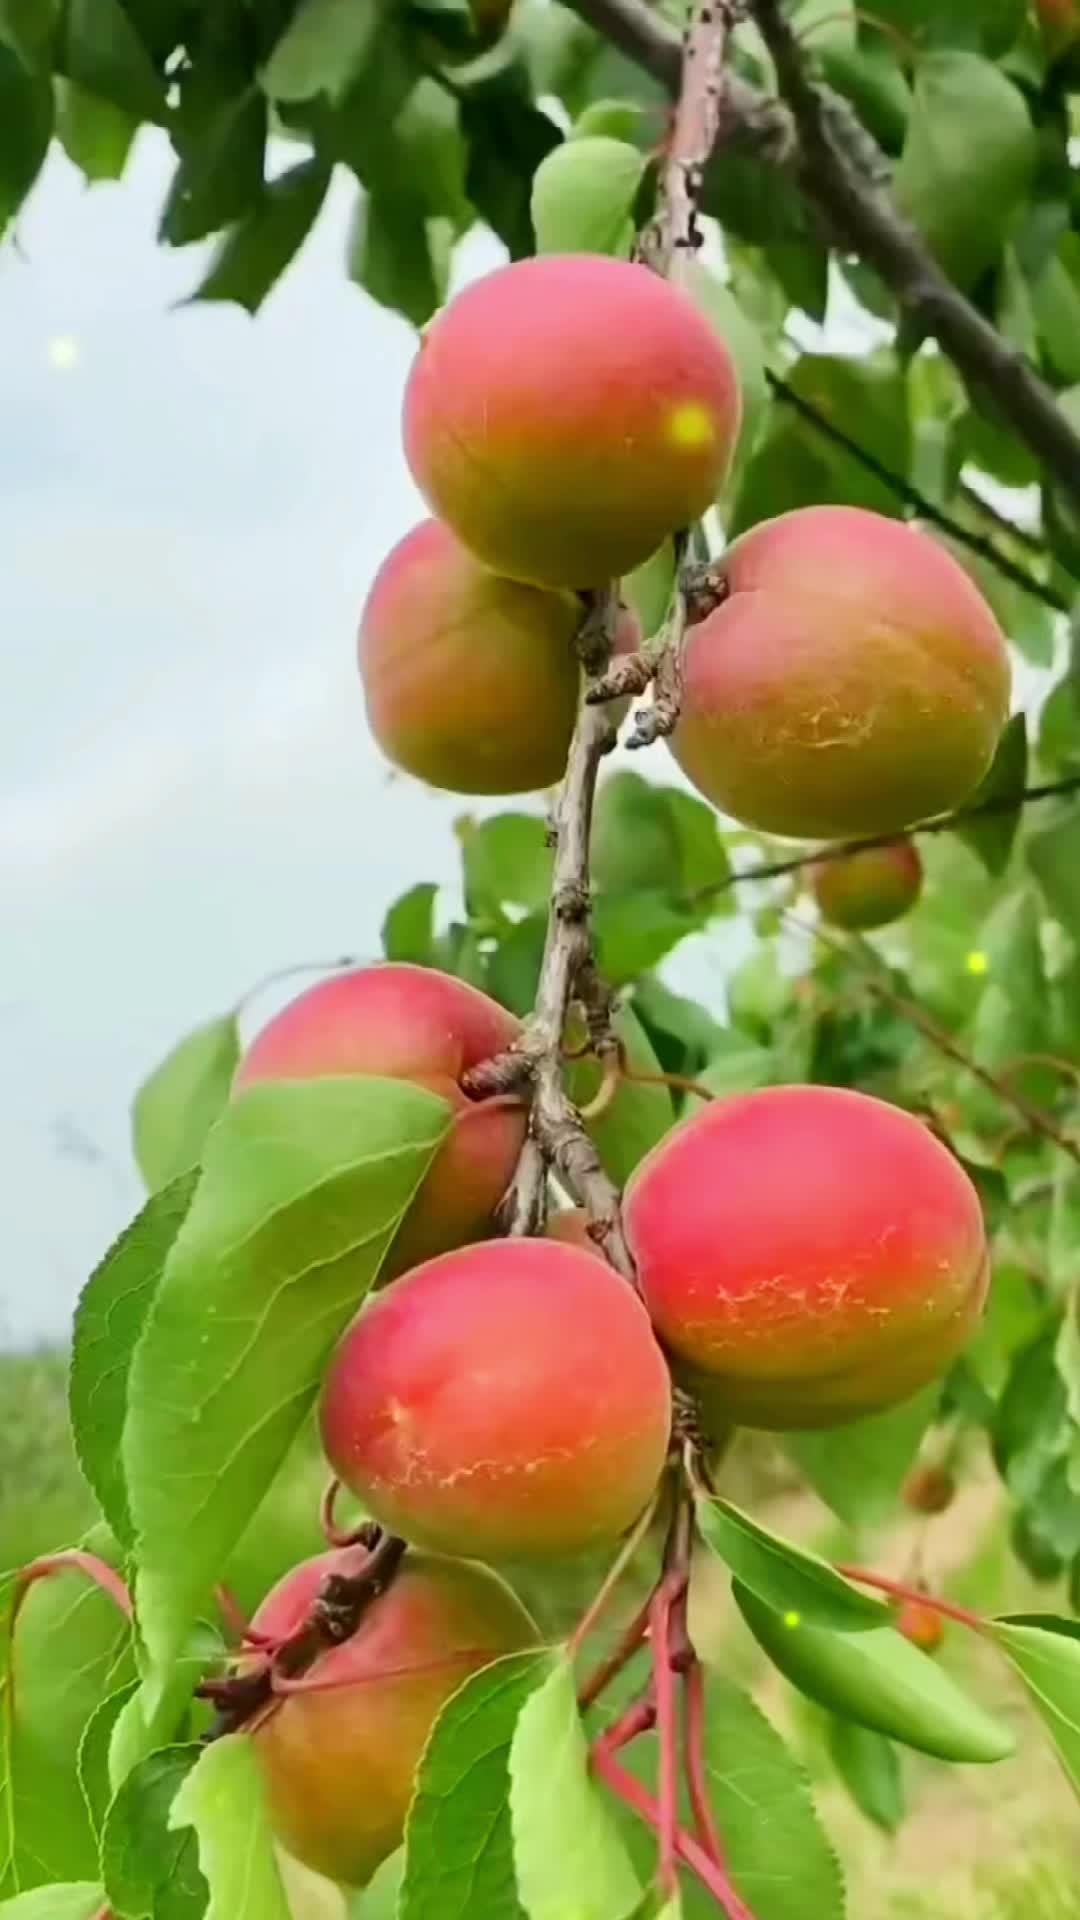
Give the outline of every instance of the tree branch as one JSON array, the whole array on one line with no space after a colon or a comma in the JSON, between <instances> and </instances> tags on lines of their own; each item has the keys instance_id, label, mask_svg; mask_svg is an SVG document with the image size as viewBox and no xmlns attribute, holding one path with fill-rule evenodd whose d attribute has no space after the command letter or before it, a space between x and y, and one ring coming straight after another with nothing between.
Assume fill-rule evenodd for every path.
<instances>
[{"instance_id":1,"label":"tree branch","mask_svg":"<svg viewBox=\"0 0 1080 1920\"><path fill-rule=\"evenodd\" d=\"M1008 814L1027 805L1080 792L1080 773L1055 781L1029 787L1015 794L999 794L964 806L951 813L905 829L818 847L802 853L731 872L721 880L696 890L687 897L687 905L696 906L745 883L783 878L810 866L847 859L859 853L894 845L901 838L922 838L953 831L973 821Z\"/></svg>"},{"instance_id":2,"label":"tree branch","mask_svg":"<svg viewBox=\"0 0 1080 1920\"><path fill-rule=\"evenodd\" d=\"M995 568L1003 577L1059 613L1068 614L1071 604L1059 593L1001 551L988 536L966 527L891 468L802 396L787 380L766 368L766 379L773 393L821 435L842 450L891 490L916 516L931 523ZM993 515L1001 525L1002 519L976 494L971 494L979 509ZM1009 529L1028 544L1033 542L1018 529Z\"/></svg>"},{"instance_id":3,"label":"tree branch","mask_svg":"<svg viewBox=\"0 0 1080 1920\"><path fill-rule=\"evenodd\" d=\"M732 126L756 143L766 159L792 170L807 200L817 208L834 240L856 253L882 277L904 309L941 345L968 381L975 406L1003 418L1072 499L1080 500L1080 442L1051 392L1022 354L1012 348L938 267L915 229L902 217L883 185L878 167L859 166L848 149L855 143L839 141L828 97L809 78L801 48L777 0L751 0L755 14L776 66L783 101L772 100L732 74L726 81L726 107ZM642 0L571 0L579 15L675 95L681 75L681 42ZM864 159L869 159L874 145L863 127L850 116Z\"/></svg>"},{"instance_id":4,"label":"tree branch","mask_svg":"<svg viewBox=\"0 0 1080 1920\"><path fill-rule=\"evenodd\" d=\"M1023 355L1011 346L965 297L938 266L915 229L905 220L880 182L861 171L837 136L824 92L811 80L802 49L779 0L751 0L753 14L774 61L780 90L791 110L798 135L796 171L805 196L823 213L834 236L878 272L910 316L939 341L974 390L971 397L982 410L990 403L1073 499L1080 499L1080 442L1053 395Z\"/></svg>"}]
</instances>

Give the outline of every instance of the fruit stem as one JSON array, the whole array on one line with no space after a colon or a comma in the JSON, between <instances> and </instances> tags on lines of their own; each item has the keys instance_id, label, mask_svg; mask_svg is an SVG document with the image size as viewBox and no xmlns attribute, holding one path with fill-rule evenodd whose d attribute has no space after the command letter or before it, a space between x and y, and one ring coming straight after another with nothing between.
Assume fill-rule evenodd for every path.
<instances>
[{"instance_id":1,"label":"fruit stem","mask_svg":"<svg viewBox=\"0 0 1080 1920\"><path fill-rule=\"evenodd\" d=\"M107 1595L130 1622L135 1617L129 1590L122 1577L99 1556L80 1550L70 1549L36 1559L22 1568L16 1578L16 1611L32 1585L40 1580L67 1572L79 1572L89 1579Z\"/></svg>"},{"instance_id":2,"label":"fruit stem","mask_svg":"<svg viewBox=\"0 0 1080 1920\"><path fill-rule=\"evenodd\" d=\"M377 1671L365 1676L348 1675L335 1677L321 1676L310 1671L296 1677L290 1677L271 1665L270 1679L273 1695L280 1696L332 1691L380 1683L391 1678L442 1670L456 1665L486 1661L491 1657L489 1648L464 1648L431 1661L409 1663L395 1667L379 1667Z\"/></svg>"},{"instance_id":3,"label":"fruit stem","mask_svg":"<svg viewBox=\"0 0 1080 1920\"><path fill-rule=\"evenodd\" d=\"M684 1757L686 1778L698 1839L710 1858L722 1869L725 1865L725 1855L709 1798L706 1768L706 1702L703 1666L697 1657L683 1675L684 1703Z\"/></svg>"},{"instance_id":4,"label":"fruit stem","mask_svg":"<svg viewBox=\"0 0 1080 1920\"><path fill-rule=\"evenodd\" d=\"M982 1616L968 1609L936 1597L923 1590L855 1565L837 1563L837 1571L849 1580L878 1590L897 1600L915 1603L928 1608L978 1633L987 1632L987 1622Z\"/></svg>"},{"instance_id":5,"label":"fruit stem","mask_svg":"<svg viewBox=\"0 0 1080 1920\"><path fill-rule=\"evenodd\" d=\"M704 1848L679 1826L675 1838L677 1855L714 1897L730 1920L754 1920L754 1915L734 1887L725 1869L710 1858ZM649 1826L657 1830L659 1823L659 1810L656 1800L633 1776L629 1775L613 1756L599 1746L593 1750L592 1763L598 1777Z\"/></svg>"},{"instance_id":6,"label":"fruit stem","mask_svg":"<svg viewBox=\"0 0 1080 1920\"><path fill-rule=\"evenodd\" d=\"M666 1576L654 1596L650 1609L650 1629L653 1659L653 1684L659 1751L658 1839L659 1843L658 1881L664 1896L675 1900L678 1894L677 1851L679 1767L679 1720L675 1678L671 1656L671 1629L673 1596L669 1580Z\"/></svg>"},{"instance_id":7,"label":"fruit stem","mask_svg":"<svg viewBox=\"0 0 1080 1920\"><path fill-rule=\"evenodd\" d=\"M606 1754L615 1754L646 1732L652 1731L656 1724L656 1709L651 1693L635 1702L607 1729L600 1735L594 1744L594 1748L602 1748Z\"/></svg>"},{"instance_id":8,"label":"fruit stem","mask_svg":"<svg viewBox=\"0 0 1080 1920\"><path fill-rule=\"evenodd\" d=\"M603 1580L602 1584L569 1638L567 1649L570 1659L576 1658L584 1642L600 1620L620 1582L647 1536L654 1522L662 1495L659 1489L624 1542Z\"/></svg>"},{"instance_id":9,"label":"fruit stem","mask_svg":"<svg viewBox=\"0 0 1080 1920\"><path fill-rule=\"evenodd\" d=\"M341 1482L335 1475L327 1484L320 1503L320 1523L325 1537L333 1548L343 1549L356 1545L364 1545L371 1549L377 1544L380 1530L375 1522L364 1520L353 1527L344 1529L337 1527L335 1516L336 1501L341 1489Z\"/></svg>"},{"instance_id":10,"label":"fruit stem","mask_svg":"<svg viewBox=\"0 0 1080 1920\"><path fill-rule=\"evenodd\" d=\"M649 1616L651 1600L645 1602L620 1636L613 1650L597 1667L578 1691L578 1705L583 1712L599 1698L608 1686L629 1663L645 1642L649 1629Z\"/></svg>"}]
</instances>

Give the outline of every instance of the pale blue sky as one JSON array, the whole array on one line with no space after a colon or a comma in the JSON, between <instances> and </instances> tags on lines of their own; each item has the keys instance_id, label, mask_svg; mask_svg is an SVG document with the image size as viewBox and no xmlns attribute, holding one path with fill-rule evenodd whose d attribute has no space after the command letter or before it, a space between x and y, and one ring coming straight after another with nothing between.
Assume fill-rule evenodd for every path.
<instances>
[{"instance_id":1,"label":"pale blue sky","mask_svg":"<svg viewBox=\"0 0 1080 1920\"><path fill-rule=\"evenodd\" d=\"M87 191L64 157L53 158L0 261L0 620L4 666L0 707L0 1029L3 1226L0 1335L20 1338L64 1328L82 1277L140 1198L128 1147L127 1106L133 1086L182 1029L228 1003L269 969L309 957L375 949L386 902L411 879L451 873L450 821L463 804L389 778L366 734L351 647L357 612L375 565L422 511L399 452L398 411L414 335L347 282L340 264L350 193L342 181L299 264L253 323L237 308L172 306L197 278L197 257L160 250L153 237L169 159L152 135L139 146L123 184ZM77 365L57 369L57 341L76 343Z\"/></svg>"}]
</instances>

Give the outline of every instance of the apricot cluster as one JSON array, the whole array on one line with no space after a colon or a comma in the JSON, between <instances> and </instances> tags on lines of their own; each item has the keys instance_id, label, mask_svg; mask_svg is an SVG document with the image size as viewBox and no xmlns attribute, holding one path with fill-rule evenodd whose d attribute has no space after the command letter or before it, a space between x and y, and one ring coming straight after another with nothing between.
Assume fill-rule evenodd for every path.
<instances>
[{"instance_id":1,"label":"apricot cluster","mask_svg":"<svg viewBox=\"0 0 1080 1920\"><path fill-rule=\"evenodd\" d=\"M440 1094L452 1113L449 1131L398 1230L377 1291L347 1330L326 1373L319 1414L329 1467L374 1520L409 1543L399 1574L362 1616L357 1633L325 1654L256 1730L279 1839L303 1863L346 1885L362 1885L400 1841L417 1763L438 1712L471 1671L536 1639L534 1624L488 1564L538 1561L616 1544L650 1507L664 1472L672 1436L672 1378L697 1401L706 1432L740 1423L768 1428L832 1426L897 1403L943 1372L971 1332L985 1296L989 1264L980 1207L967 1175L918 1119L863 1094L819 1086L788 1086L715 1103L675 1130L640 1165L625 1195L625 1226L640 1280L637 1292L604 1260L580 1209L554 1215L542 1239L497 1239L496 1212L524 1139L525 1111L510 1098L469 1099L468 1068L513 1044L519 1024L478 990L432 970L387 963L340 975L298 996L254 1040L237 1073L236 1093L262 1079L358 1074L401 1078ZM364 1566L365 1547L300 1566L264 1604L254 1630L278 1642L303 1621L326 1573Z\"/></svg>"},{"instance_id":2,"label":"apricot cluster","mask_svg":"<svg viewBox=\"0 0 1080 1920\"><path fill-rule=\"evenodd\" d=\"M423 523L395 547L375 578L360 623L359 662L370 728L389 761L433 786L469 794L511 794L551 786L562 774L578 702L580 675L574 640L582 618L581 593L630 572L711 505L725 476L738 430L741 403L734 368L725 345L688 297L640 265L578 254L523 261L490 274L463 291L427 329L406 391L404 449L415 480L437 518ZM623 610L616 648L633 652L641 640L635 618Z\"/></svg>"}]
</instances>

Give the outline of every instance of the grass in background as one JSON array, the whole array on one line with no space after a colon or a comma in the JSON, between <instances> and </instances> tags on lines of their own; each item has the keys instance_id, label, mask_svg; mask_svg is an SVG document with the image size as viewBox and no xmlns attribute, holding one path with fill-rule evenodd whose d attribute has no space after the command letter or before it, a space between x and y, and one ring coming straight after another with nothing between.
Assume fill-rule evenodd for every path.
<instances>
[{"instance_id":1,"label":"grass in background","mask_svg":"<svg viewBox=\"0 0 1080 1920\"><path fill-rule=\"evenodd\" d=\"M79 1471L69 1434L66 1393L66 1356L58 1351L44 1350L25 1354L0 1354L0 1569L21 1564L43 1552L77 1541L94 1516L94 1504Z\"/></svg>"}]
</instances>

